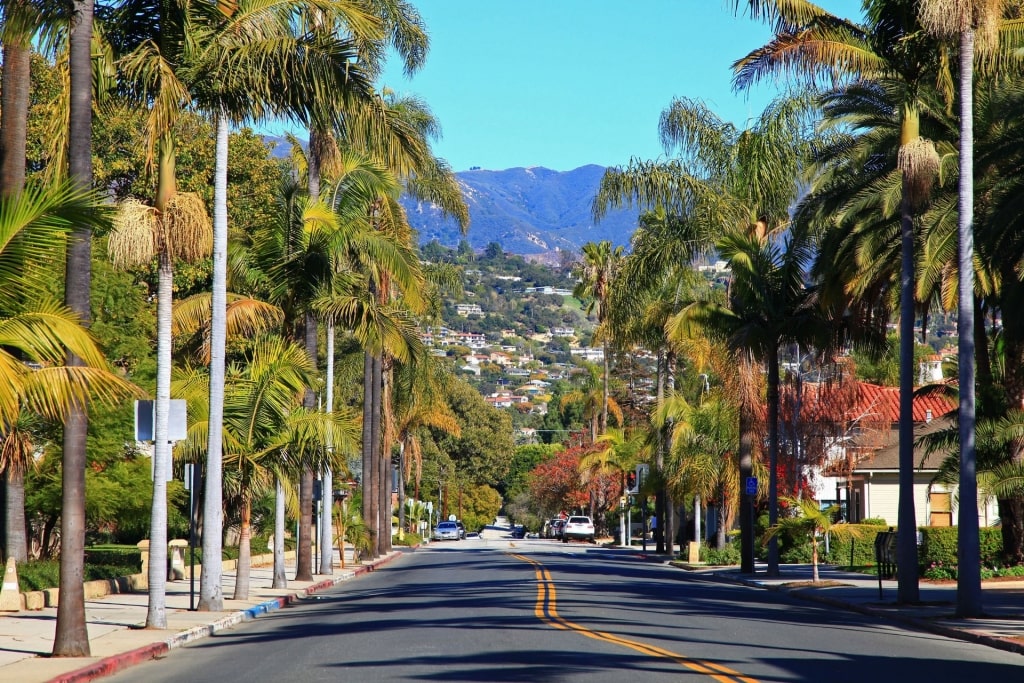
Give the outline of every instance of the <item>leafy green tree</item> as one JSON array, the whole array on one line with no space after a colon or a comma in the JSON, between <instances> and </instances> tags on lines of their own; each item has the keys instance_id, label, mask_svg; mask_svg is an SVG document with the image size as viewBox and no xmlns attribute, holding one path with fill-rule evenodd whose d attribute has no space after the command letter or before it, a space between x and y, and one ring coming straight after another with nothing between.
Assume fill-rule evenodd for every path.
<instances>
[{"instance_id":1,"label":"leafy green tree","mask_svg":"<svg viewBox=\"0 0 1024 683\"><path fill-rule=\"evenodd\" d=\"M693 406L677 395L669 395L656 412L656 421L669 421L674 432L670 481L678 488L698 496L716 507L718 523L716 537L716 548L722 551L726 542L726 531L731 527L739 509L738 413L736 407L719 398L713 398Z\"/></svg>"},{"instance_id":2,"label":"leafy green tree","mask_svg":"<svg viewBox=\"0 0 1024 683\"><path fill-rule=\"evenodd\" d=\"M527 490L529 472L539 464L564 447L558 442L554 443L529 444L516 447L510 467L503 484L499 489L506 501L513 501L521 494Z\"/></svg>"},{"instance_id":3,"label":"leafy green tree","mask_svg":"<svg viewBox=\"0 0 1024 683\"><path fill-rule=\"evenodd\" d=\"M206 255L209 248L210 226L204 208L193 195L172 195L166 196L164 206L150 207L131 199L122 204L115 226L109 237L108 252L115 266L125 268L147 265L155 256L158 262L159 279L157 297L157 375L154 414L154 481L150 539L149 606L146 625L155 628L166 628L166 605L167 501L166 480L162 473L167 471L171 461L169 432L172 359L171 319L172 314L173 263L176 259L195 260ZM173 177L164 179L173 185Z\"/></svg>"},{"instance_id":4,"label":"leafy green tree","mask_svg":"<svg viewBox=\"0 0 1024 683\"><path fill-rule=\"evenodd\" d=\"M479 530L488 524L492 523L502 506L502 499L500 494L488 484L466 487L462 492L460 500L461 518L468 530Z\"/></svg>"},{"instance_id":5,"label":"leafy green tree","mask_svg":"<svg viewBox=\"0 0 1024 683\"><path fill-rule=\"evenodd\" d=\"M447 398L449 407L454 414L461 430L459 436L431 428L434 453L440 451L448 455L462 478L475 484L499 485L509 471L509 464L515 449L512 437L511 416L506 412L487 405L482 396L465 381L455 381L450 387Z\"/></svg>"}]
</instances>

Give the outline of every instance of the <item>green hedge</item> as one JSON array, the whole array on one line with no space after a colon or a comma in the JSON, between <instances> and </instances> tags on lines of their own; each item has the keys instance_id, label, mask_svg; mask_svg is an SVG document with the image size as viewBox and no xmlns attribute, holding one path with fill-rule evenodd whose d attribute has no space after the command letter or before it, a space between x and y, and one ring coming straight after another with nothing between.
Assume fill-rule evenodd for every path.
<instances>
[{"instance_id":1,"label":"green hedge","mask_svg":"<svg viewBox=\"0 0 1024 683\"><path fill-rule=\"evenodd\" d=\"M826 557L826 562L840 566L873 566L875 562L874 544L877 533L887 529L876 524L851 524L850 527L857 530L860 535L856 538L839 538L831 536L829 546L829 552ZM851 565L851 547L853 560Z\"/></svg>"},{"instance_id":2,"label":"green hedge","mask_svg":"<svg viewBox=\"0 0 1024 683\"><path fill-rule=\"evenodd\" d=\"M935 566L956 566L958 562L957 552L958 538L958 527L921 527L922 542L919 553L920 566L926 569ZM1000 529L987 527L979 529L980 551L981 563L983 567L993 567L1002 565L1002 538Z\"/></svg>"},{"instance_id":3,"label":"green hedge","mask_svg":"<svg viewBox=\"0 0 1024 683\"><path fill-rule=\"evenodd\" d=\"M136 547L111 545L109 546L94 546L85 548L85 563L91 565L101 565L121 567L125 569L127 574L140 573L142 564L141 551Z\"/></svg>"},{"instance_id":4,"label":"green hedge","mask_svg":"<svg viewBox=\"0 0 1024 683\"><path fill-rule=\"evenodd\" d=\"M59 587L59 560L36 560L18 565L19 591L24 592L41 590ZM98 565L89 564L84 567L84 581L88 581L104 579L115 579L126 575L124 566Z\"/></svg>"}]
</instances>

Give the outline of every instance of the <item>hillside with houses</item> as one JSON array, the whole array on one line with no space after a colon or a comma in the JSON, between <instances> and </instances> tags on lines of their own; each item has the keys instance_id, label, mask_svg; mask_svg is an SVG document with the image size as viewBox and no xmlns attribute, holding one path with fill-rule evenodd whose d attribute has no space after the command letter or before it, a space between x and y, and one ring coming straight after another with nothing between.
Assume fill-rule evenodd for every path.
<instances>
[{"instance_id":1,"label":"hillside with houses","mask_svg":"<svg viewBox=\"0 0 1024 683\"><path fill-rule=\"evenodd\" d=\"M455 249L446 249L435 242L424 246L424 257L432 263L456 264L462 277L462 291L445 299L439 323L421 326L420 337L433 355L451 359L452 367L480 392L489 406L511 411L518 442L557 441L568 435L560 416L548 418L549 407L589 373L588 365L604 363L604 348L592 344L595 320L586 314L580 301L572 293L577 281L572 273L572 252L565 252L563 264L551 265L526 260L522 255L506 254L495 242L478 254L465 244Z\"/></svg>"}]
</instances>

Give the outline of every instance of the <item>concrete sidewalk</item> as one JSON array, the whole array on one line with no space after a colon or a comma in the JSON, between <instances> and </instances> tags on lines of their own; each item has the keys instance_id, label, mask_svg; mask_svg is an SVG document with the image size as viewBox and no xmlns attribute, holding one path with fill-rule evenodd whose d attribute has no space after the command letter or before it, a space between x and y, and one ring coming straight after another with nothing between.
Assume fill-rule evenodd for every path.
<instances>
[{"instance_id":1,"label":"concrete sidewalk","mask_svg":"<svg viewBox=\"0 0 1024 683\"><path fill-rule=\"evenodd\" d=\"M766 566L758 565L755 575L741 574L737 568L704 568L694 565L685 568L707 577L778 591L784 591L796 597L899 622L924 630L1013 652L1024 654L1024 580L982 582L984 618L956 618L957 590L955 582L935 583L922 580L919 584L919 601L913 604L897 604L897 581L882 580L880 596L878 578L844 571L827 566L819 566L820 586L810 585L813 568L809 565L785 565L780 568L780 577L767 577Z\"/></svg>"},{"instance_id":2,"label":"concrete sidewalk","mask_svg":"<svg viewBox=\"0 0 1024 683\"><path fill-rule=\"evenodd\" d=\"M56 608L0 615L0 683L83 682L109 675L143 661L157 657L172 649L288 604L304 596L323 590L372 570L400 555L400 550L374 561L355 564L348 560L345 569L340 569L336 551L334 574L315 576L313 582L294 582L294 560L287 561L288 589L269 589L272 582L272 566L254 567L251 571L249 600L233 600L235 571L223 571L224 612L189 612L190 590L188 579L168 583L166 598L168 628L164 630L144 630L148 600L147 593L120 593L86 601L86 615L92 656L88 658L50 658L56 627ZM194 599L198 603L199 581L197 576Z\"/></svg>"}]
</instances>

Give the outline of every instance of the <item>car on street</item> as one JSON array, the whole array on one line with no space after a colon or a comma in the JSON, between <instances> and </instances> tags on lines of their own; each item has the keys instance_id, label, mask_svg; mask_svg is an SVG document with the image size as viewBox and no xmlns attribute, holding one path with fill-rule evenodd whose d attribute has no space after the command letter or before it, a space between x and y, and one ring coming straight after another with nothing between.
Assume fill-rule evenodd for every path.
<instances>
[{"instance_id":1,"label":"car on street","mask_svg":"<svg viewBox=\"0 0 1024 683\"><path fill-rule=\"evenodd\" d=\"M464 538L464 532L460 530L456 522L448 521L442 521L434 528L433 535L434 540L459 540Z\"/></svg>"},{"instance_id":2,"label":"car on street","mask_svg":"<svg viewBox=\"0 0 1024 683\"><path fill-rule=\"evenodd\" d=\"M458 529L459 533L459 539L465 539L467 535L466 530L464 523L460 520L455 520L454 524L455 523Z\"/></svg>"},{"instance_id":3,"label":"car on street","mask_svg":"<svg viewBox=\"0 0 1024 683\"><path fill-rule=\"evenodd\" d=\"M557 539L561 538L561 531L566 520L559 518L553 518L548 523L545 536L548 538Z\"/></svg>"},{"instance_id":4,"label":"car on street","mask_svg":"<svg viewBox=\"0 0 1024 683\"><path fill-rule=\"evenodd\" d=\"M511 536L514 539L524 539L526 535L526 529L524 525L516 525L512 527Z\"/></svg>"},{"instance_id":5,"label":"car on street","mask_svg":"<svg viewBox=\"0 0 1024 683\"><path fill-rule=\"evenodd\" d=\"M561 532L563 542L567 542L570 540L584 540L593 542L595 537L595 530L594 525L590 517L584 516L570 516L566 522Z\"/></svg>"}]
</instances>

